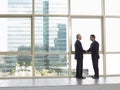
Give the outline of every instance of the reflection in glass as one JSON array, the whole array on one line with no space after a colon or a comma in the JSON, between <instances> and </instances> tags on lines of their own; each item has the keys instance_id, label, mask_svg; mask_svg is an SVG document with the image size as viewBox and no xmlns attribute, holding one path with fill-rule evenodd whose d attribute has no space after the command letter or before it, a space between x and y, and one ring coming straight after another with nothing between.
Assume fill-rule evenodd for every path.
<instances>
[{"instance_id":1,"label":"reflection in glass","mask_svg":"<svg viewBox=\"0 0 120 90\"><path fill-rule=\"evenodd\" d=\"M35 58L35 72L36 76L46 77L46 76L50 77L61 76L68 76L68 63L67 56L65 55L36 55Z\"/></svg>"}]
</instances>

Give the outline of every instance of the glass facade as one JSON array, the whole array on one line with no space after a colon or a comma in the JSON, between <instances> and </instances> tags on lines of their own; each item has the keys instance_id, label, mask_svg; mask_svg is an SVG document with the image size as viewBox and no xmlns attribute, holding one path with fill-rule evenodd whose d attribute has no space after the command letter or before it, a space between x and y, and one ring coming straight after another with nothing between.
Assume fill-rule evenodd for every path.
<instances>
[{"instance_id":1,"label":"glass facade","mask_svg":"<svg viewBox=\"0 0 120 90\"><path fill-rule=\"evenodd\" d=\"M68 76L68 66L69 64L68 59L66 55L52 55L48 54L50 55L36 55L35 58L35 76L39 76L44 77L48 76L49 77L53 77L64 76Z\"/></svg>"},{"instance_id":2,"label":"glass facade","mask_svg":"<svg viewBox=\"0 0 120 90\"><path fill-rule=\"evenodd\" d=\"M119 67L118 63L119 59L120 50L118 41L116 40L119 36L119 23L120 21L118 0L91 0L93 1L87 0L0 0L0 78L9 78L32 77L30 78L39 77L71 77L75 76L76 62L74 58L74 45L76 38L76 34L80 33L83 36L81 41L84 49L87 50L90 46L91 41L89 39L89 34L96 34L96 39L100 45L100 57L99 61L100 75L106 76L109 75L119 75L120 73L114 70ZM90 53L84 55L84 75L87 76L93 75L93 70ZM114 63L113 58L117 59L117 63ZM111 70L110 66L114 66L113 67L113 70ZM117 66L111 65L113 64Z\"/></svg>"},{"instance_id":3,"label":"glass facade","mask_svg":"<svg viewBox=\"0 0 120 90\"><path fill-rule=\"evenodd\" d=\"M68 0L34 0L35 2L35 14L68 14ZM50 13L45 13L45 11L47 11ZM49 10L47 10L47 9L48 9Z\"/></svg>"},{"instance_id":4,"label":"glass facade","mask_svg":"<svg viewBox=\"0 0 120 90\"><path fill-rule=\"evenodd\" d=\"M66 52L68 51L67 46L67 32L68 34L67 25L67 18L59 17L35 17L35 46L41 48L39 49L35 48L35 52L37 53L38 52Z\"/></svg>"},{"instance_id":5,"label":"glass facade","mask_svg":"<svg viewBox=\"0 0 120 90\"><path fill-rule=\"evenodd\" d=\"M87 54L86 53L83 57L84 61L83 59L83 75L86 76L92 76L94 73L92 64L91 55ZM72 55L71 59L72 57L71 64L72 62L71 66L72 70L71 68L72 72L72 76L75 76L76 70L76 62L78 62L74 59L75 55ZM99 65L99 74L102 75L103 75L103 56L104 55L100 54Z\"/></svg>"},{"instance_id":6,"label":"glass facade","mask_svg":"<svg viewBox=\"0 0 120 90\"><path fill-rule=\"evenodd\" d=\"M101 2L103 1L99 0L91 0L93 1L89 0L71 0L71 14L74 15L101 15L102 14L101 9Z\"/></svg>"},{"instance_id":7,"label":"glass facade","mask_svg":"<svg viewBox=\"0 0 120 90\"><path fill-rule=\"evenodd\" d=\"M32 58L31 60L32 57L29 55L1 55L0 58L0 78L5 78L20 77L31 77L32 75L32 60L31 62Z\"/></svg>"},{"instance_id":8,"label":"glass facade","mask_svg":"<svg viewBox=\"0 0 120 90\"><path fill-rule=\"evenodd\" d=\"M29 18L8 18L8 24L7 24L8 26L7 31L8 29L7 34L7 39L8 37L7 43L8 47L7 45L8 50L6 51L11 52L15 51L20 52L27 52L31 51L31 27L30 29L31 25L31 19Z\"/></svg>"},{"instance_id":9,"label":"glass facade","mask_svg":"<svg viewBox=\"0 0 120 90\"><path fill-rule=\"evenodd\" d=\"M1 0L0 3L0 13L3 14L31 14L32 12L32 0Z\"/></svg>"},{"instance_id":10,"label":"glass facade","mask_svg":"<svg viewBox=\"0 0 120 90\"><path fill-rule=\"evenodd\" d=\"M90 18L86 19L87 18L82 19L84 18L81 18L77 19L79 18L75 19L76 18L72 19L72 38L73 36L72 41L72 51L74 51L74 44L76 40L76 36L79 32L81 34L82 38L81 42L82 42L83 47L86 51L90 46L91 42L89 38L91 34L92 34L96 35L96 39L99 43L100 44L99 49L101 52L101 20L99 19Z\"/></svg>"}]
</instances>

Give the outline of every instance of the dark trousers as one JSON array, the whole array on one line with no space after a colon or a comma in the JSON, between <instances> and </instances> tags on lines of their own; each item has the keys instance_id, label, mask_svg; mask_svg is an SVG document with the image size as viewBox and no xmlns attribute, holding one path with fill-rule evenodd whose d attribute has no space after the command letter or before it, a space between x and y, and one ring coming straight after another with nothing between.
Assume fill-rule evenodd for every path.
<instances>
[{"instance_id":1,"label":"dark trousers","mask_svg":"<svg viewBox=\"0 0 120 90\"><path fill-rule=\"evenodd\" d=\"M98 77L99 77L99 73L98 62L98 58L92 57L92 62L95 75L93 76Z\"/></svg>"},{"instance_id":2,"label":"dark trousers","mask_svg":"<svg viewBox=\"0 0 120 90\"><path fill-rule=\"evenodd\" d=\"M77 78L81 78L82 77L83 67L83 59L77 59L76 72L76 76Z\"/></svg>"}]
</instances>

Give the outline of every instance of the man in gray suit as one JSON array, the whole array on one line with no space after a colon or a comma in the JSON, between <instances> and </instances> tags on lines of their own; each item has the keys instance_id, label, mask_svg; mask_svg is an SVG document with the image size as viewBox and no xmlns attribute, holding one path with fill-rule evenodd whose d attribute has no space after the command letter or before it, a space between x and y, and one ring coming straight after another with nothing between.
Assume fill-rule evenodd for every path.
<instances>
[{"instance_id":1,"label":"man in gray suit","mask_svg":"<svg viewBox=\"0 0 120 90\"><path fill-rule=\"evenodd\" d=\"M76 37L77 41L76 39L75 46L75 59L77 60L76 73L76 78L83 79L84 79L86 78L82 76L83 70L83 53L87 51L83 50L83 48L80 40L82 39L81 35L79 34L77 34Z\"/></svg>"}]
</instances>

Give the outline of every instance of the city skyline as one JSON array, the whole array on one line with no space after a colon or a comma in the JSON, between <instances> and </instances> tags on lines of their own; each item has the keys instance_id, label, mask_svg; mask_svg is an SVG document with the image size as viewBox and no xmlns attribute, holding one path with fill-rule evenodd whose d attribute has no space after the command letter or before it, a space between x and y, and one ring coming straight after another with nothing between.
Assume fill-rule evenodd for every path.
<instances>
[{"instance_id":1,"label":"city skyline","mask_svg":"<svg viewBox=\"0 0 120 90\"><path fill-rule=\"evenodd\" d=\"M57 52L55 51L62 52L66 52L67 48L66 47L67 43L67 39L66 28L67 30L66 22L62 22L62 19L59 19L59 17L57 22L56 19L49 17L43 17L41 18L36 18L35 21L36 22L35 25L35 46L34 45L35 52ZM31 19L29 18L8 18L5 24L7 27L7 47L8 51L13 52L30 52L31 50ZM65 71L67 70L67 66L68 64L66 55L38 55L40 56L35 56L34 61L35 59L35 71L39 71L39 72L44 69L49 70L55 70L56 73L60 72L61 68L62 67L66 68ZM6 68L2 70L5 72L12 72L17 70L17 68L24 66L27 68L27 67L32 65L32 58L28 55L16 55L18 56L9 57L9 59L6 57L4 57L6 66L11 68ZM49 2L45 0L44 2L43 0L43 13L45 14L49 14ZM15 4L14 0L8 2L9 10L8 12L15 11L15 10L12 6L10 9L10 5L11 7L13 3ZM16 72L22 71L18 69L18 71ZM28 70L31 72L32 72L32 70ZM19 74L14 74L17 75ZM30 4L29 2L28 4ZM61 73L63 73L62 71ZM17 12L17 9L16 10ZM56 21L53 21L54 20Z\"/></svg>"}]
</instances>

